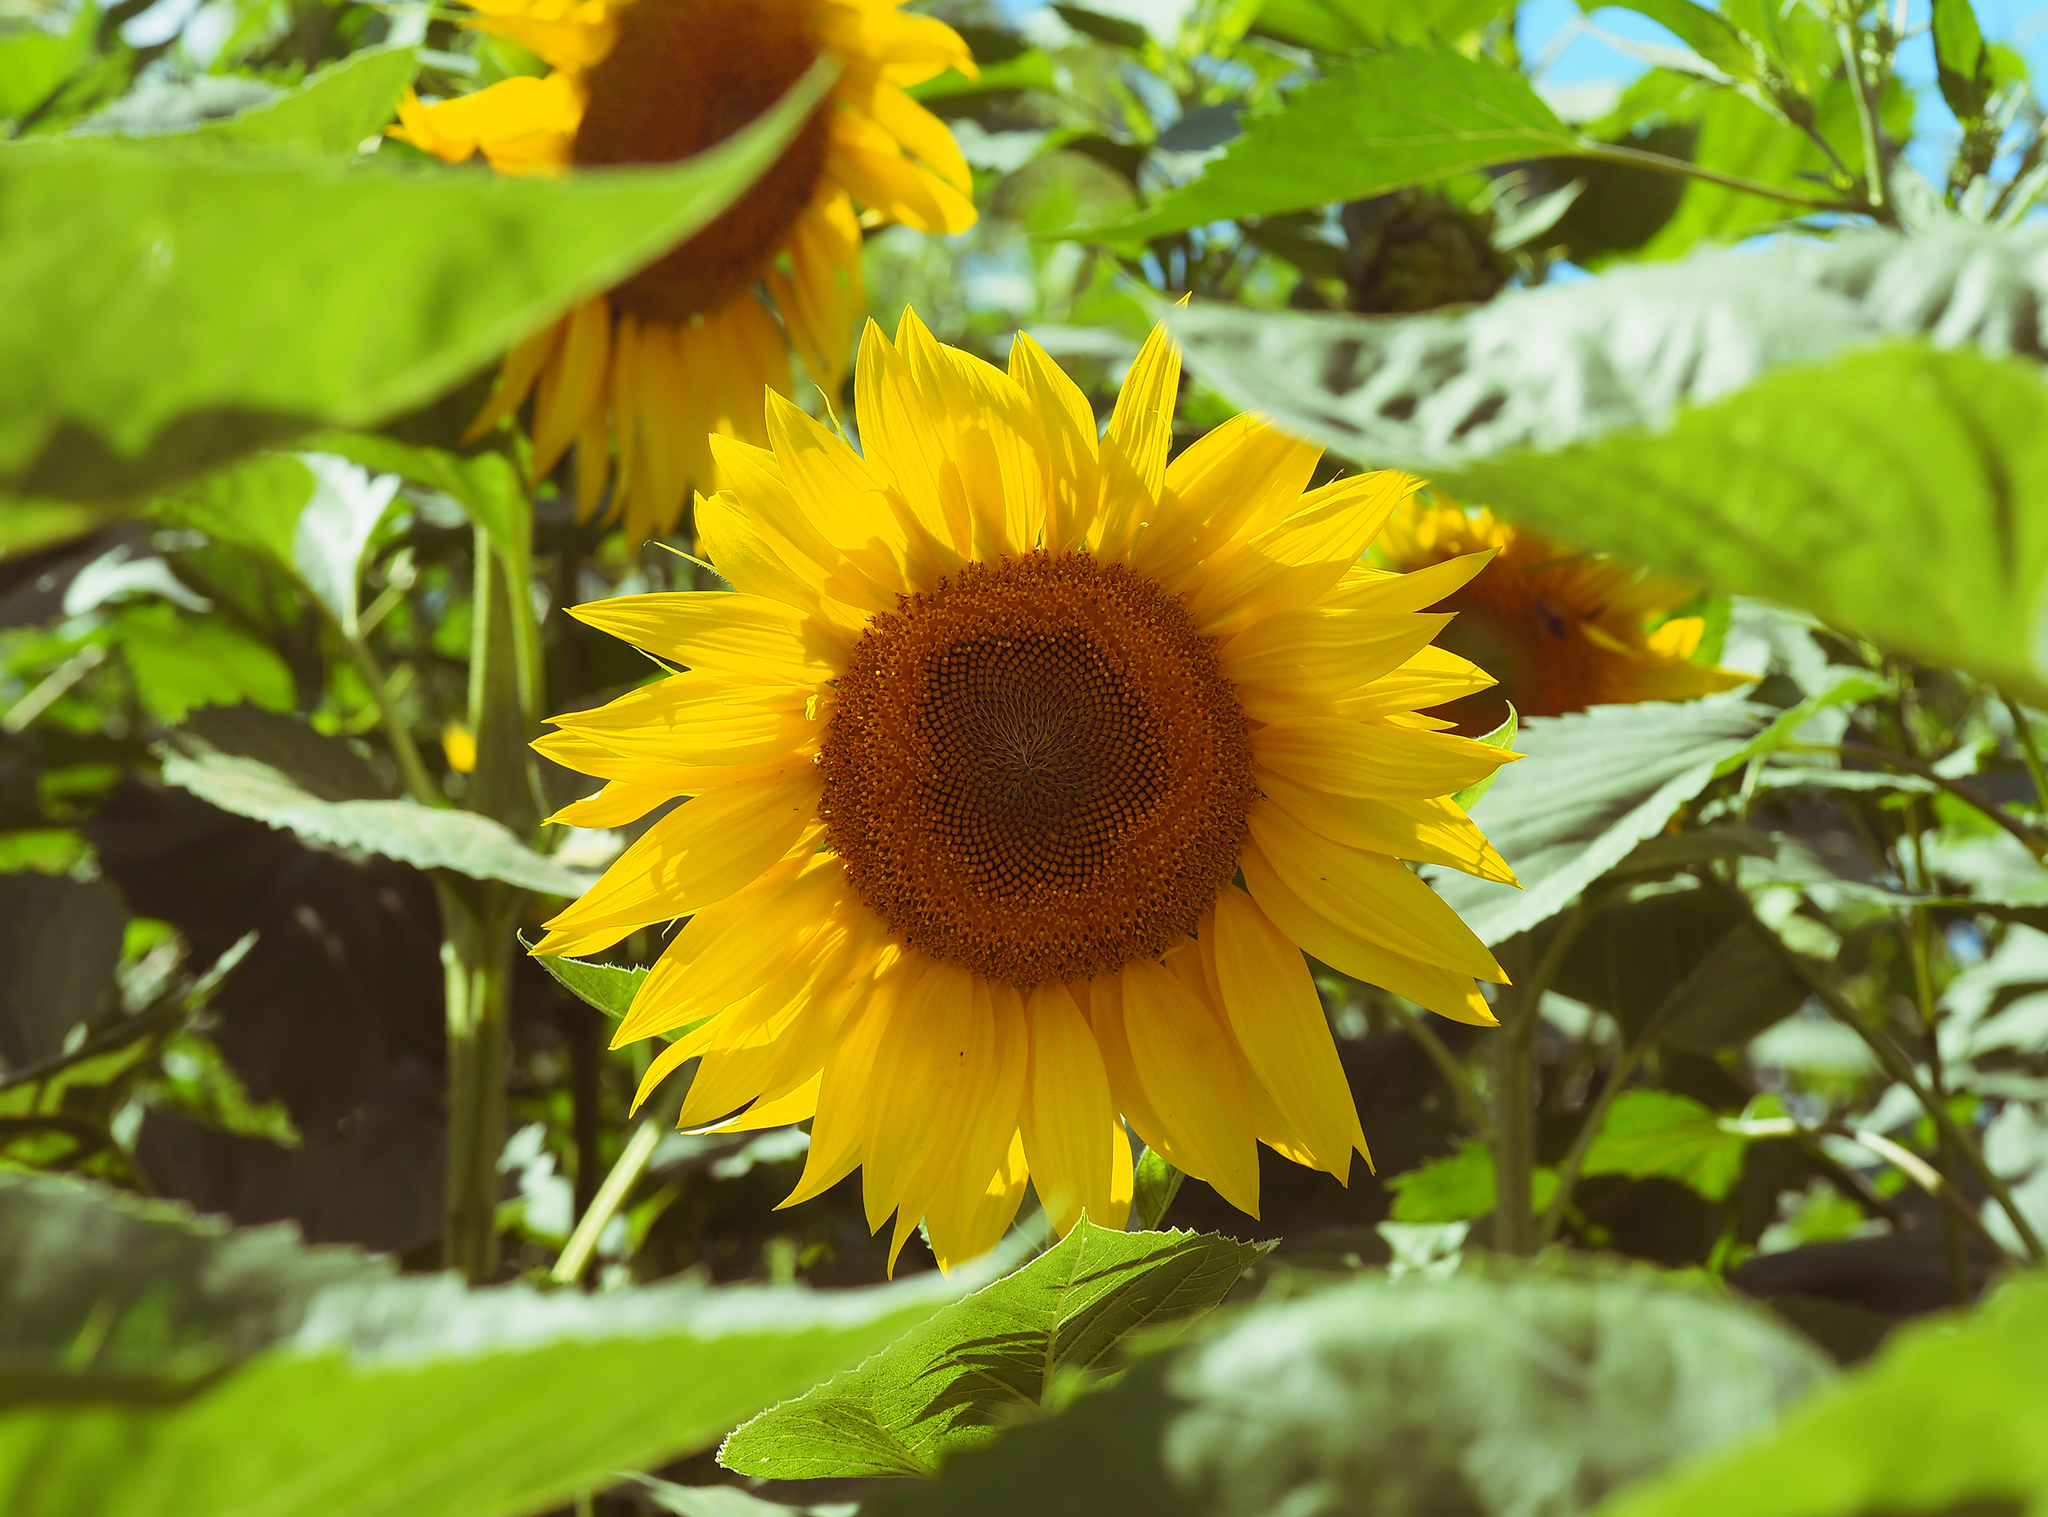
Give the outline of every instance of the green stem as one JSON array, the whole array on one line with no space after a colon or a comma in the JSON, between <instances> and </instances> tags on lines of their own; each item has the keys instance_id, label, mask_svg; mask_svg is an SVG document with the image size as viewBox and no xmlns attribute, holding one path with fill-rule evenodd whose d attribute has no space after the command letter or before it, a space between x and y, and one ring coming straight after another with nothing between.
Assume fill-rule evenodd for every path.
<instances>
[{"instance_id":1,"label":"green stem","mask_svg":"<svg viewBox=\"0 0 2048 1517\"><path fill-rule=\"evenodd\" d=\"M2044 768L2043 759L2028 719L2022 707L2010 697L2001 693L2001 698L2014 724L2016 739L2027 771L2035 790L2038 806L2048 809L2048 768Z\"/></svg>"},{"instance_id":2,"label":"green stem","mask_svg":"<svg viewBox=\"0 0 2048 1517\"><path fill-rule=\"evenodd\" d=\"M478 906L469 891L437 879L437 895L442 915L448 1070L448 1161L442 1256L446 1267L459 1270L472 1285L491 1281L497 1271L499 1170L506 1119L505 1071L510 978L510 917L502 906ZM476 892L492 899L505 894L494 886Z\"/></svg>"},{"instance_id":3,"label":"green stem","mask_svg":"<svg viewBox=\"0 0 2048 1517\"><path fill-rule=\"evenodd\" d=\"M1833 744L1787 743L1781 751L1796 753L1819 753L1866 758L1921 777L1968 804L2013 836L2039 861L2048 862L2048 835L2017 817L1974 786L1943 776L1927 762L1876 745L1851 740Z\"/></svg>"},{"instance_id":4,"label":"green stem","mask_svg":"<svg viewBox=\"0 0 2048 1517\"><path fill-rule=\"evenodd\" d=\"M1585 1115L1572 1146L1559 1167L1557 1189L1539 1222L1536 1238L1538 1248L1555 1240L1583 1165L1613 1103L1624 1088L1674 1012L1694 991L1713 959L1708 954L1663 999L1646 1022L1640 1035L1631 1044L1623 1031L1624 1047L1613 1071Z\"/></svg>"},{"instance_id":5,"label":"green stem","mask_svg":"<svg viewBox=\"0 0 2048 1517\"><path fill-rule=\"evenodd\" d=\"M1757 917L1746 894L1713 876L1702 876L1711 879L1749 920L1778 958L1837 1019L1861 1037L1888 1076L1907 1087L1969 1169L2006 1214L2029 1259L2035 1265L2048 1264L2048 1250L2003 1180L1988 1165L1977 1142L1955 1122L1945 1103L1936 1100L1920 1080L1910 1060L1879 1032L1867 1026L1856 1008L1806 960Z\"/></svg>"},{"instance_id":6,"label":"green stem","mask_svg":"<svg viewBox=\"0 0 2048 1517\"><path fill-rule=\"evenodd\" d=\"M1486 1105L1463 1065L1425 1020L1397 998L1389 996L1385 1004L1404 1028L1420 1045L1452 1090L1462 1113L1481 1142L1490 1140L1490 1119Z\"/></svg>"},{"instance_id":7,"label":"green stem","mask_svg":"<svg viewBox=\"0 0 2048 1517\"><path fill-rule=\"evenodd\" d=\"M1496 1046L1496 1085L1491 1147L1496 1181L1496 1206L1493 1225L1493 1248L1501 1254L1526 1256L1536 1252L1537 1233L1533 1207L1533 1180L1535 1161L1534 1045L1540 1028L1540 1002L1589 915L1583 898L1559 927L1534 971L1501 998L1506 1014Z\"/></svg>"},{"instance_id":8,"label":"green stem","mask_svg":"<svg viewBox=\"0 0 2048 1517\"><path fill-rule=\"evenodd\" d=\"M552 1270L551 1277L560 1284L573 1284L581 1277L603 1231L643 1173L668 1123L651 1117L637 1127L588 1208L579 1221Z\"/></svg>"},{"instance_id":9,"label":"green stem","mask_svg":"<svg viewBox=\"0 0 2048 1517\"><path fill-rule=\"evenodd\" d=\"M426 769L412 736L391 698L386 677L365 642L340 631L339 624L334 623L352 663L371 692L378 708L380 720L407 792L414 800L426 805L445 806L448 802Z\"/></svg>"},{"instance_id":10,"label":"green stem","mask_svg":"<svg viewBox=\"0 0 2048 1517\"><path fill-rule=\"evenodd\" d=\"M1871 206L1812 196L1760 181L1725 173L1694 163L1642 150L1580 139L1575 156L1712 183L1728 189L1771 199L1808 210L1870 214Z\"/></svg>"},{"instance_id":11,"label":"green stem","mask_svg":"<svg viewBox=\"0 0 2048 1517\"><path fill-rule=\"evenodd\" d=\"M1872 214L1882 222L1896 223L1891 211L1887 164L1884 159L1875 102L1863 64L1860 34L1852 18L1845 17L1836 23L1836 35L1852 90L1866 166L1866 194Z\"/></svg>"}]
</instances>

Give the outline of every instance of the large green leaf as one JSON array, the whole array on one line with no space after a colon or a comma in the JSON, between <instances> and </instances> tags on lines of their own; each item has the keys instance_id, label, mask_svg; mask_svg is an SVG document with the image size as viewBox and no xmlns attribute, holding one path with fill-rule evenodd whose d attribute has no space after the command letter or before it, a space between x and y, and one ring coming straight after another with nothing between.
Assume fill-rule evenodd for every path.
<instances>
[{"instance_id":1,"label":"large green leaf","mask_svg":"<svg viewBox=\"0 0 2048 1517\"><path fill-rule=\"evenodd\" d=\"M337 156L352 155L394 118L396 103L414 76L418 50L410 46L369 48L322 68L299 86L224 119L206 120L164 135L165 143L197 148L276 149Z\"/></svg>"},{"instance_id":2,"label":"large green leaf","mask_svg":"<svg viewBox=\"0 0 2048 1517\"><path fill-rule=\"evenodd\" d=\"M618 280L712 218L770 164L830 81L823 65L763 119L717 148L673 168L596 171L559 181L373 161L345 166L269 152L231 161L187 147L96 138L19 142L0 151L0 336L0 489L64 499L120 497L320 425L364 426L429 399L577 300Z\"/></svg>"},{"instance_id":3,"label":"large green leaf","mask_svg":"<svg viewBox=\"0 0 2048 1517\"><path fill-rule=\"evenodd\" d=\"M1582 1172L1588 1176L1615 1174L1636 1178L1660 1176L1681 1182L1711 1200L1723 1200L1739 1176L1750 1138L1723 1126L1716 1114L1698 1102L1667 1090L1634 1090L1619 1095L1587 1153Z\"/></svg>"},{"instance_id":4,"label":"large green leaf","mask_svg":"<svg viewBox=\"0 0 2048 1517\"><path fill-rule=\"evenodd\" d=\"M857 1475L928 1475L957 1451L986 1442L1003 1422L1034 1413L1138 1330L1184 1320L1212 1308L1271 1244L1242 1243L1213 1234L1113 1232L1083 1220L1058 1246L1006 1278L941 1312L872 1360L795 1400L767 1411L732 1434L721 1448L720 1461L739 1472L785 1479Z\"/></svg>"},{"instance_id":5,"label":"large green leaf","mask_svg":"<svg viewBox=\"0 0 2048 1517\"><path fill-rule=\"evenodd\" d=\"M1168 1358L1141 1360L1119 1385L948 1461L937 1479L869 1502L876 1517L1129 1517L1227 1517L1279 1513L1457 1514L1461 1517L1575 1517L1604 1494L1667 1463L1756 1430L1828 1371L1818 1351L1757 1310L1707 1292L1672 1290L1637 1275L1529 1275L1501 1280L1463 1276L1367 1280L1251 1312L1225 1330Z\"/></svg>"},{"instance_id":6,"label":"large green leaf","mask_svg":"<svg viewBox=\"0 0 2048 1517\"><path fill-rule=\"evenodd\" d=\"M1443 48L1403 50L1334 63L1328 75L1293 94L1279 113L1258 118L1203 175L1137 217L1077 235L1135 242L1223 219L1273 214L1366 197L1460 172L1519 159L1570 155L1583 150L1579 140L1536 94L1526 79L1492 60Z\"/></svg>"},{"instance_id":7,"label":"large green leaf","mask_svg":"<svg viewBox=\"0 0 2048 1517\"><path fill-rule=\"evenodd\" d=\"M707 1288L683 1282L603 1293L542 1295L522 1285L470 1292L451 1276L401 1278L341 1250L304 1250L279 1230L227 1234L172 1207L42 1177L0 1174L0 1276L5 1384L43 1393L0 1412L0 1507L12 1512L140 1517L526 1517L614 1479L616 1470L656 1465L705 1445L739 1419L879 1347L959 1290L934 1274L883 1289L818 1294L796 1289Z\"/></svg>"},{"instance_id":8,"label":"large green leaf","mask_svg":"<svg viewBox=\"0 0 2048 1517\"><path fill-rule=\"evenodd\" d=\"M1521 889L1440 870L1432 883L1485 941L1496 944L1543 922L1572 902L1588 885L1619 863L1716 777L1743 762L1770 731L1770 713L1733 694L1692 702L1602 707L1569 716L1528 720L1516 740L1525 757L1502 770L1474 817L1517 874Z\"/></svg>"},{"instance_id":9,"label":"large green leaf","mask_svg":"<svg viewBox=\"0 0 2048 1517\"><path fill-rule=\"evenodd\" d=\"M495 880L552 895L579 896L593 879L532 850L500 822L470 812L365 796L358 789L336 790L319 783L301 756L307 748L327 742L308 729L286 749L275 744L267 726L250 735L256 717L243 710L232 727L219 721L189 722L168 737L161 750L163 779L224 810L287 830L313 845L383 855L422 868L446 869L479 880ZM333 766L322 766L325 776L339 773Z\"/></svg>"},{"instance_id":10,"label":"large green leaf","mask_svg":"<svg viewBox=\"0 0 2048 1517\"><path fill-rule=\"evenodd\" d=\"M1856 1517L1863 1513L1934 1514L2038 1512L2048 1497L2048 1380L2040 1372L2048 1347L2048 1280L2036 1275L2013 1280L1977 1311L1896 1330L1874 1360L1792 1411L1769 1437L1688 1465L1653 1483L1624 1492L1600 1509L1600 1517L1702 1517L1711 1513L1741 1513L1745 1517Z\"/></svg>"},{"instance_id":11,"label":"large green leaf","mask_svg":"<svg viewBox=\"0 0 2048 1517\"><path fill-rule=\"evenodd\" d=\"M2034 364L1913 344L1855 348L1888 335L1925 334L1937 343L2035 355L2048 236L1969 229L1906 241L1881 235L1638 271L1500 301L1465 316L1373 321L1198 310L1170 315L1197 373L1236 400L1353 457L1416 468L1453 491L1585 547L1607 549L1702 584L1785 602L1925 661L1960 666L2037 701L2048 700L2048 508L2048 393Z\"/></svg>"}]
</instances>

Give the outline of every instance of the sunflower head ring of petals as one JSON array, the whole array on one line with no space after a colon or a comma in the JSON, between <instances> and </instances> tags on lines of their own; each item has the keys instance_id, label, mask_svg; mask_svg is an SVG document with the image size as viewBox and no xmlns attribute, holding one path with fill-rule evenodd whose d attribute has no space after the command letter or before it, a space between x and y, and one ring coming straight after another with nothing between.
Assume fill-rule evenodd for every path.
<instances>
[{"instance_id":1,"label":"sunflower head ring of petals","mask_svg":"<svg viewBox=\"0 0 2048 1517\"><path fill-rule=\"evenodd\" d=\"M1000 563L971 563L930 593L908 595L866 629L843 676L821 753L827 838L865 902L911 946L1019 987L1091 977L1161 953L1188 936L1235 869L1256 794L1244 714L1212 651L1178 601L1123 566L1039 551Z\"/></svg>"}]
</instances>

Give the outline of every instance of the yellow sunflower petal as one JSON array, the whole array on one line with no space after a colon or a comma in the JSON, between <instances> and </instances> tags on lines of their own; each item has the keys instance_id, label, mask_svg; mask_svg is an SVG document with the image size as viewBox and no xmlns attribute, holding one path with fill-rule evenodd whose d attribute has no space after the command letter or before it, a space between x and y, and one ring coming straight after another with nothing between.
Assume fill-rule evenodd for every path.
<instances>
[{"instance_id":1,"label":"yellow sunflower petal","mask_svg":"<svg viewBox=\"0 0 2048 1517\"><path fill-rule=\"evenodd\" d=\"M698 669L722 670L764 681L812 685L835 674L841 651L830 630L787 606L755 596L716 592L673 592L621 597L570 608L576 618L661 657Z\"/></svg>"},{"instance_id":2,"label":"yellow sunflower petal","mask_svg":"<svg viewBox=\"0 0 2048 1517\"><path fill-rule=\"evenodd\" d=\"M1008 373L1043 419L1050 476L1042 547L1053 554L1069 551L1085 541L1099 508L1101 486L1095 416L1084 395L1029 335L1020 332L1012 342Z\"/></svg>"},{"instance_id":3,"label":"yellow sunflower petal","mask_svg":"<svg viewBox=\"0 0 2048 1517\"><path fill-rule=\"evenodd\" d=\"M1299 947L1280 931L1246 893L1228 884L1218 896L1214 917L1214 954L1221 999L1237 1041L1252 1070L1321 1166L1347 1183L1351 1152L1366 1152L1365 1140L1322 1005Z\"/></svg>"},{"instance_id":4,"label":"yellow sunflower petal","mask_svg":"<svg viewBox=\"0 0 2048 1517\"><path fill-rule=\"evenodd\" d=\"M1247 713L1258 719L1285 719L1307 704L1335 698L1387 675L1421 651L1453 618L1448 615L1393 614L1316 606L1277 611L1226 640L1218 650L1218 665L1235 686Z\"/></svg>"},{"instance_id":5,"label":"yellow sunflower petal","mask_svg":"<svg viewBox=\"0 0 2048 1517\"><path fill-rule=\"evenodd\" d=\"M1417 876L1394 859L1331 841L1299 823L1281 807L1264 804L1253 807L1250 820L1251 835L1289 887L1322 914L1367 939L1404 955L1488 980L1506 980L1493 956L1460 917Z\"/></svg>"},{"instance_id":6,"label":"yellow sunflower petal","mask_svg":"<svg viewBox=\"0 0 2048 1517\"><path fill-rule=\"evenodd\" d=\"M862 1005L848 1018L846 1027L822 1073L817 1106L805 1168L795 1188L778 1206L779 1210L815 1198L845 1179L863 1160L879 1110L874 1099L877 1055L884 1035L898 1012L901 977L879 975Z\"/></svg>"},{"instance_id":7,"label":"yellow sunflower petal","mask_svg":"<svg viewBox=\"0 0 2048 1517\"><path fill-rule=\"evenodd\" d=\"M541 374L535 409L533 469L537 477L549 474L573 440L588 427L593 413L602 419L611 329L610 308L602 296L579 305L568 318L566 335L559 353Z\"/></svg>"},{"instance_id":8,"label":"yellow sunflower petal","mask_svg":"<svg viewBox=\"0 0 2048 1517\"><path fill-rule=\"evenodd\" d=\"M1084 1211L1100 1226L1122 1228L1127 1213L1128 1198L1120 1214L1114 1199L1116 1173L1115 1148L1123 1147L1123 1169L1129 1169L1129 1151L1116 1127L1107 1074L1096 1040L1067 986L1054 982L1034 988L1027 1000L1030 1040L1029 1073L1022 1106L1023 1145L1041 1203L1060 1236L1071 1230Z\"/></svg>"},{"instance_id":9,"label":"yellow sunflower petal","mask_svg":"<svg viewBox=\"0 0 2048 1517\"><path fill-rule=\"evenodd\" d=\"M1449 794L1475 783L1520 756L1464 738L1367 722L1326 720L1314 723L1270 724L1252 733L1251 743L1260 768L1307 787L1334 794L1383 798L1425 797Z\"/></svg>"},{"instance_id":10,"label":"yellow sunflower petal","mask_svg":"<svg viewBox=\"0 0 2048 1517\"><path fill-rule=\"evenodd\" d=\"M1100 529L1094 552L1107 559L1120 560L1128 555L1158 502L1170 450L1181 368L1180 352L1162 324L1154 328L1126 376L1100 445L1104 482Z\"/></svg>"},{"instance_id":11,"label":"yellow sunflower petal","mask_svg":"<svg viewBox=\"0 0 2048 1517\"><path fill-rule=\"evenodd\" d=\"M1176 1165L1208 1183L1229 1202L1256 1218L1258 1212L1259 1181L1256 1134L1241 1067L1215 1012L1195 996L1181 980L1142 958L1121 970L1124 1024L1134 1068L1148 1100L1169 1135Z\"/></svg>"},{"instance_id":12,"label":"yellow sunflower petal","mask_svg":"<svg viewBox=\"0 0 2048 1517\"><path fill-rule=\"evenodd\" d=\"M810 836L801 833L796 844L753 884L696 913L669 944L641 984L611 1043L614 1048L689 1024L733 1005L767 980L791 956L848 914L845 879L836 861L815 861Z\"/></svg>"},{"instance_id":13,"label":"yellow sunflower petal","mask_svg":"<svg viewBox=\"0 0 2048 1517\"><path fill-rule=\"evenodd\" d=\"M795 764L771 782L733 787L699 796L656 823L578 901L547 922L548 932L534 952L557 955L585 954L607 948L634 930L691 914L734 894L765 872L814 821L818 780L813 765Z\"/></svg>"},{"instance_id":14,"label":"yellow sunflower petal","mask_svg":"<svg viewBox=\"0 0 2048 1517\"><path fill-rule=\"evenodd\" d=\"M1342 844L1416 862L1438 863L1482 878L1508 884L1518 883L1511 869L1460 808L1447 797L1375 799L1330 795L1268 773L1260 778L1266 796L1309 830Z\"/></svg>"},{"instance_id":15,"label":"yellow sunflower petal","mask_svg":"<svg viewBox=\"0 0 2048 1517\"><path fill-rule=\"evenodd\" d=\"M561 808L546 820L551 824L597 829L621 827L639 819L657 806L679 794L660 785L643 785L628 781L615 780L606 783L598 792Z\"/></svg>"},{"instance_id":16,"label":"yellow sunflower petal","mask_svg":"<svg viewBox=\"0 0 2048 1517\"><path fill-rule=\"evenodd\" d=\"M1412 959L1371 942L1319 913L1284 883L1259 846L1248 843L1241 856L1241 868L1250 894L1269 918L1310 955L1346 975L1381 987L1449 1019L1488 1027L1498 1023L1470 976Z\"/></svg>"}]
</instances>

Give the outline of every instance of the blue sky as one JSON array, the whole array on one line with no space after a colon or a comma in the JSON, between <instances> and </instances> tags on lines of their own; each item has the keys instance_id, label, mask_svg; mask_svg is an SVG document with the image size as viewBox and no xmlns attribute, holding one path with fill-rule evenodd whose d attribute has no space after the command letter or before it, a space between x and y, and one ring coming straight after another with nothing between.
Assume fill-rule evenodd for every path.
<instances>
[{"instance_id":1,"label":"blue sky","mask_svg":"<svg viewBox=\"0 0 2048 1517\"><path fill-rule=\"evenodd\" d=\"M1912 160L1932 178L1943 171L1956 130L1954 119L1933 88L1935 69L1931 39L1924 32L1900 49L1900 76L1923 92ZM1976 0L1976 11L1986 39L2017 47L2037 75L2048 75L2048 0ZM1545 84L1560 85L1631 79L1644 71L1645 65L1584 31L1561 47L1542 76ZM1582 18L1575 0L1526 0L1518 17L1517 39L1525 60L1536 61ZM1609 7L1594 11L1588 19L1595 29L1632 40L1677 46L1677 38L1635 12ZM1911 0L1908 29L1926 26L1932 0Z\"/></svg>"}]
</instances>

